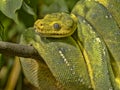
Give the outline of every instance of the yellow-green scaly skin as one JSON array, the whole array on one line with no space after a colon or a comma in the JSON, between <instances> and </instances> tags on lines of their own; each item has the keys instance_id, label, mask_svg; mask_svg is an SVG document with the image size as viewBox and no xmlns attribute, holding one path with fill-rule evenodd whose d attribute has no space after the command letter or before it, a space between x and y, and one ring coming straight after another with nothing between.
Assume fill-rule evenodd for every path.
<instances>
[{"instance_id":1,"label":"yellow-green scaly skin","mask_svg":"<svg viewBox=\"0 0 120 90\"><path fill-rule=\"evenodd\" d=\"M81 1L80 3L79 1L73 10L73 13L83 16L95 29L100 35L104 40L109 52L111 60L112 67L114 72L114 74L116 78L115 78L117 83L120 85L120 54L119 56L120 52L120 31L119 26L115 19L113 18L115 18L113 14L110 13L113 11L109 12L108 13L109 8L107 11L107 9L103 7L103 5L98 4L98 2L87 1L85 2ZM115 1L114 4L116 3L116 5L119 3L118 9L120 5L120 0L118 0L118 2ZM80 9L78 6L78 5L81 7ZM120 18L120 16L119 16L116 18ZM119 13L120 9L118 12Z\"/></svg>"},{"instance_id":2,"label":"yellow-green scaly skin","mask_svg":"<svg viewBox=\"0 0 120 90\"><path fill-rule=\"evenodd\" d=\"M71 35L76 30L77 26L77 18L72 14L70 15L66 13L52 13L54 14L49 14L44 17L44 19L39 19L35 22L34 27L36 28L36 32L40 34L40 36L45 37L55 37L57 38L62 37L66 37Z\"/></svg>"},{"instance_id":3,"label":"yellow-green scaly skin","mask_svg":"<svg viewBox=\"0 0 120 90\"><path fill-rule=\"evenodd\" d=\"M42 57L45 62L43 65L45 65L42 70L42 63L37 61L33 61L28 59L28 61L21 59L21 63L23 68L23 70L28 80L37 87L43 90L47 90L44 85L46 85L49 89L58 90L114 90L120 90L120 55L119 57L120 51L120 36L119 21L115 21L120 19L119 16L115 16L119 14L120 10L118 9L117 8L118 12L117 14L116 9L113 9L109 8L110 1L113 3L113 7L118 7L114 5L119 5L118 8L120 7L119 0L115 0L115 2L112 1L114 0L96 0L98 1L92 0L80 0L74 7L71 13L71 15L64 13L55 13L46 15L43 19L40 19L36 21L34 27L36 28L36 32L40 35L36 35L34 31L29 30L23 35L22 42L25 43L31 43ZM26 34L28 33L32 33L28 36ZM59 82L59 86L55 84ZM47 77L49 74L50 79ZM43 72L43 76L41 72L41 70ZM32 68L27 68L27 67L31 67ZM46 80L46 84L45 82L44 80ZM48 69L49 67L50 71Z\"/></svg>"}]
</instances>

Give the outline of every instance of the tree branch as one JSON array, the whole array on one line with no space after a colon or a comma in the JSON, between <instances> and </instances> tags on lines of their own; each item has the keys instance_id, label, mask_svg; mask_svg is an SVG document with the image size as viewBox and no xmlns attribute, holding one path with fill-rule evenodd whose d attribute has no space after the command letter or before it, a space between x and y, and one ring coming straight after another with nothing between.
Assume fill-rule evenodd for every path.
<instances>
[{"instance_id":1,"label":"tree branch","mask_svg":"<svg viewBox=\"0 0 120 90\"><path fill-rule=\"evenodd\" d=\"M26 58L40 59L41 57L38 53L36 49L33 48L35 47L24 45L23 45L12 43L0 41L0 53L3 54L13 56L25 57Z\"/></svg>"}]
</instances>

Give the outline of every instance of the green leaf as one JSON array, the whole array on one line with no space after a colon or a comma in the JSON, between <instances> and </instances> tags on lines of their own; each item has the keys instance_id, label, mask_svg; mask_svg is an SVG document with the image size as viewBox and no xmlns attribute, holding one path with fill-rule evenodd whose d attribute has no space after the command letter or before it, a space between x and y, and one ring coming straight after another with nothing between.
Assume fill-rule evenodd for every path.
<instances>
[{"instance_id":1,"label":"green leaf","mask_svg":"<svg viewBox=\"0 0 120 90\"><path fill-rule=\"evenodd\" d=\"M12 19L17 23L18 23L18 19L16 11L21 8L22 4L22 1L24 0L0 0L0 9L2 12L4 14L8 17Z\"/></svg>"},{"instance_id":2,"label":"green leaf","mask_svg":"<svg viewBox=\"0 0 120 90\"><path fill-rule=\"evenodd\" d=\"M3 24L0 22L0 41L3 41L5 37L5 32Z\"/></svg>"},{"instance_id":3,"label":"green leaf","mask_svg":"<svg viewBox=\"0 0 120 90\"><path fill-rule=\"evenodd\" d=\"M58 0L54 0L50 5L47 5L44 0L42 5L42 2L41 5L39 9L40 16L42 17L49 13L62 12L69 12L68 7L65 1L66 0L59 0L59 3Z\"/></svg>"},{"instance_id":4,"label":"green leaf","mask_svg":"<svg viewBox=\"0 0 120 90\"><path fill-rule=\"evenodd\" d=\"M2 55L0 53L0 71L3 65L3 62L1 58Z\"/></svg>"},{"instance_id":5,"label":"green leaf","mask_svg":"<svg viewBox=\"0 0 120 90\"><path fill-rule=\"evenodd\" d=\"M24 2L23 3L22 8L29 14L36 17L36 15L33 9Z\"/></svg>"}]
</instances>

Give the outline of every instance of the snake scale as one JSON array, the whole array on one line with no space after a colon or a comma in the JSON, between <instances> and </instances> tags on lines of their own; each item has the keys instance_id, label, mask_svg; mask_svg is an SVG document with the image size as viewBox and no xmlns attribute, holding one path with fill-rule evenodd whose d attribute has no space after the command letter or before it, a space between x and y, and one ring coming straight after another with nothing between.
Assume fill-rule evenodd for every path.
<instances>
[{"instance_id":1,"label":"snake scale","mask_svg":"<svg viewBox=\"0 0 120 90\"><path fill-rule=\"evenodd\" d=\"M24 73L26 77L33 85L37 87L41 90L120 90L120 28L119 30L120 22L120 0L79 0L73 8L71 14L65 13L63 12L59 13L55 13L46 15L43 19L39 19L35 22L34 27L36 28L35 31L33 29L29 29L24 32L21 38L21 44L32 44L34 47L42 57L44 61L40 60L36 60L28 58L22 58L20 60Z\"/></svg>"}]
</instances>

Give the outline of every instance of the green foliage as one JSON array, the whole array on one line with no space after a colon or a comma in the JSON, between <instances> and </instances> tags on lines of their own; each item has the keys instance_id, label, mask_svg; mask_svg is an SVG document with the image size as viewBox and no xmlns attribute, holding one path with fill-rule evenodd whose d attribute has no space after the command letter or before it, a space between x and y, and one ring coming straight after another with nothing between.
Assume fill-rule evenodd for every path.
<instances>
[{"instance_id":1,"label":"green foliage","mask_svg":"<svg viewBox=\"0 0 120 90\"><path fill-rule=\"evenodd\" d=\"M0 56L0 71L1 69L1 68L3 64L1 57L1 53Z\"/></svg>"},{"instance_id":2,"label":"green foliage","mask_svg":"<svg viewBox=\"0 0 120 90\"><path fill-rule=\"evenodd\" d=\"M22 4L22 1L24 0L0 0L0 10L8 17L12 19L17 23L18 22L17 17L17 13L16 12L19 8L20 10L20 8Z\"/></svg>"},{"instance_id":3,"label":"green foliage","mask_svg":"<svg viewBox=\"0 0 120 90\"><path fill-rule=\"evenodd\" d=\"M47 13L62 12L71 12L71 10L74 5L78 0L0 0L0 41L6 41L19 43L19 39L21 35L24 31L25 29L29 27L33 27L33 25L36 19L44 17L44 15L49 14ZM9 78L9 74L11 71L11 69L7 67L10 65L14 62L14 58L12 57L4 56L0 54L0 86L0 90L3 90L6 86L8 81L7 80L8 76ZM24 89L24 88L21 90L27 90L26 88ZM2 77L1 75L5 76L6 77ZM19 90L21 89L17 89L15 90ZM16 87L20 86L18 85L19 86L14 86ZM34 88L33 90L35 90Z\"/></svg>"},{"instance_id":4,"label":"green foliage","mask_svg":"<svg viewBox=\"0 0 120 90\"><path fill-rule=\"evenodd\" d=\"M53 0L53 1L50 5L50 0L49 2L46 0L45 0L40 3L45 3L39 6L39 13L41 16L42 18L45 14L49 13L58 12L68 12L68 8L64 0L60 0L58 3L58 0Z\"/></svg>"},{"instance_id":5,"label":"green foliage","mask_svg":"<svg viewBox=\"0 0 120 90\"><path fill-rule=\"evenodd\" d=\"M0 21L0 37L1 35L0 39L1 41L3 37L4 40L5 36L4 38L5 32L4 31L4 27Z\"/></svg>"}]
</instances>

